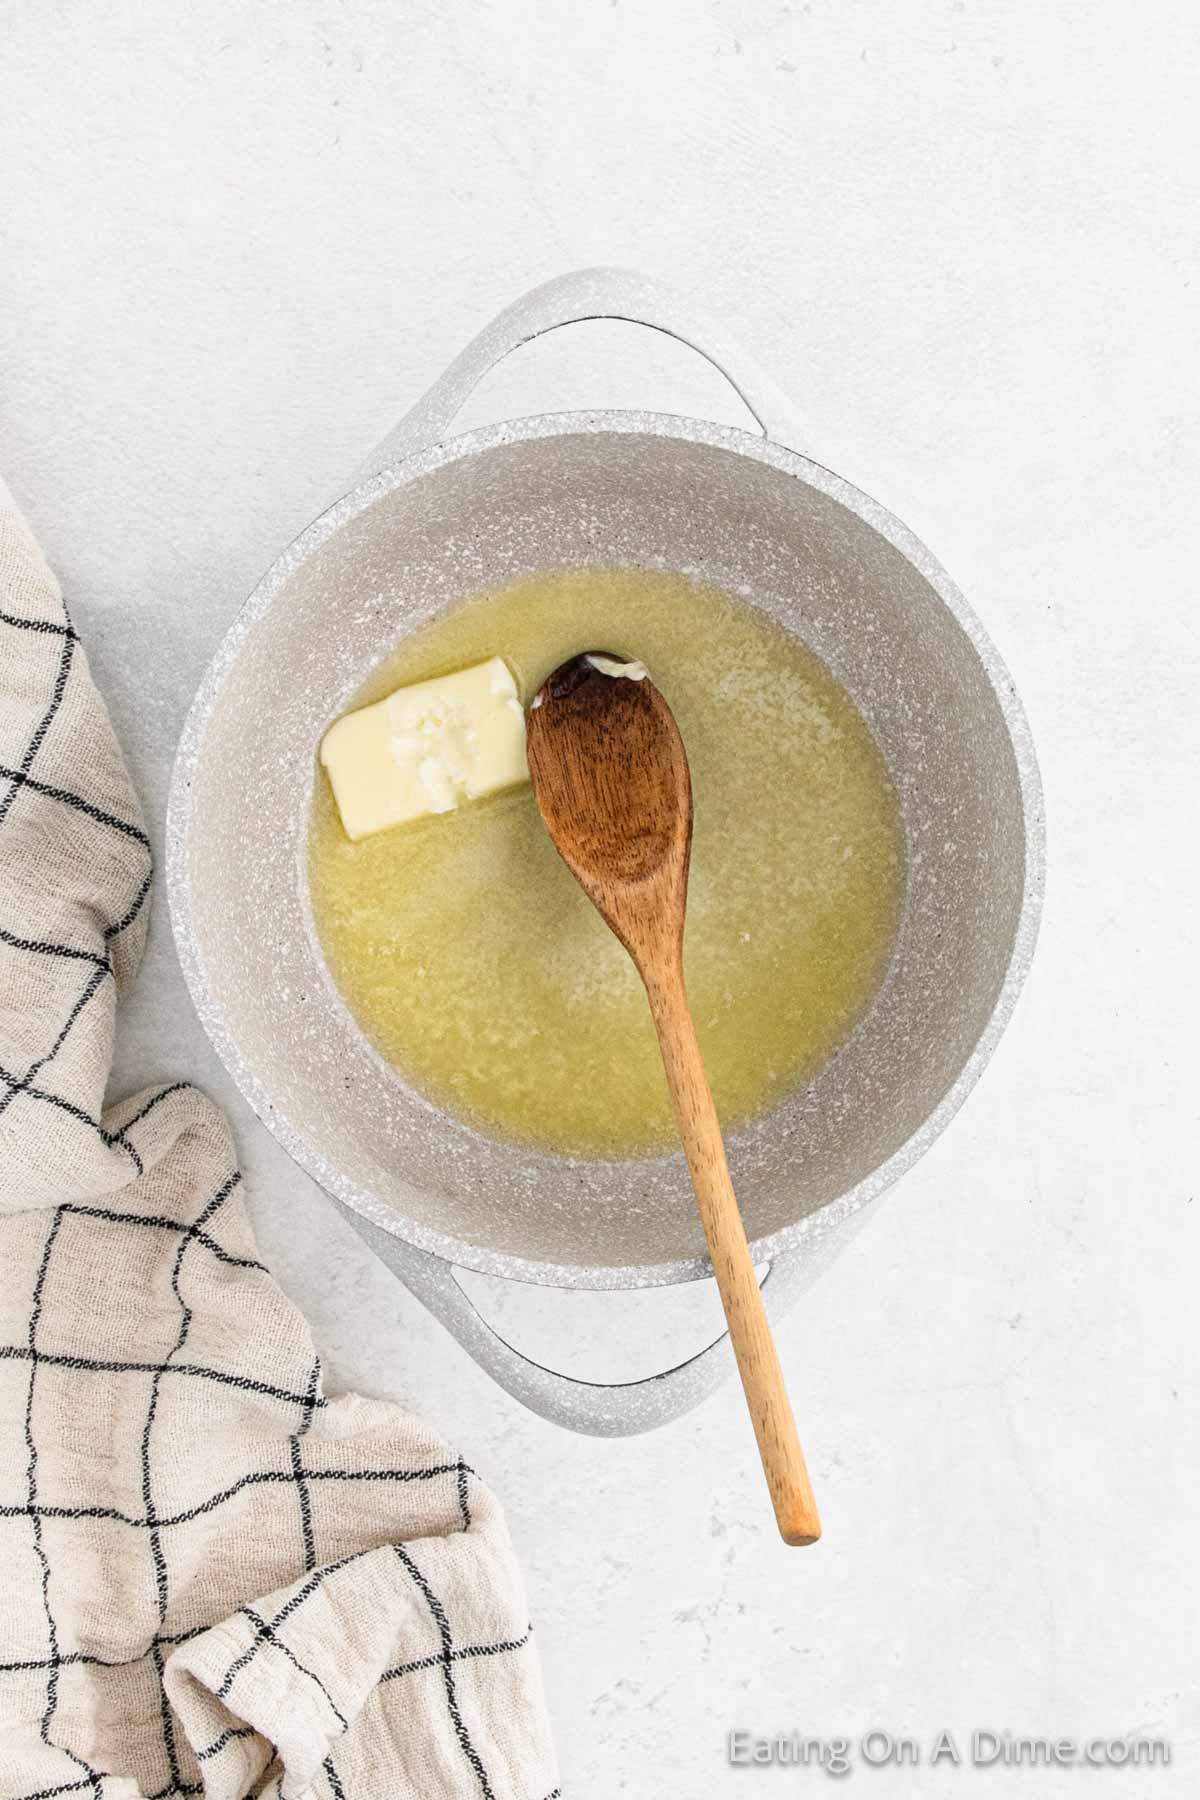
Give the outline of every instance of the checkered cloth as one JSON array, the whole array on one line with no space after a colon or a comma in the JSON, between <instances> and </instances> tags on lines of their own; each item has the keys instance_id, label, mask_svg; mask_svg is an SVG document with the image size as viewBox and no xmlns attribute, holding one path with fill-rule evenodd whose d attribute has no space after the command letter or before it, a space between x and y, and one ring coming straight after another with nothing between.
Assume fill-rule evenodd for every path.
<instances>
[{"instance_id":1,"label":"checkered cloth","mask_svg":"<svg viewBox=\"0 0 1200 1800\"><path fill-rule=\"evenodd\" d=\"M388 1403L325 1393L308 1328L255 1256L227 1125L200 1092L179 1083L104 1106L117 998L133 979L146 933L151 850L118 748L52 575L0 485L0 1646L0 1800L288 1797L546 1800L558 1789L521 1581L496 1501L464 1462L417 1420Z\"/></svg>"}]
</instances>

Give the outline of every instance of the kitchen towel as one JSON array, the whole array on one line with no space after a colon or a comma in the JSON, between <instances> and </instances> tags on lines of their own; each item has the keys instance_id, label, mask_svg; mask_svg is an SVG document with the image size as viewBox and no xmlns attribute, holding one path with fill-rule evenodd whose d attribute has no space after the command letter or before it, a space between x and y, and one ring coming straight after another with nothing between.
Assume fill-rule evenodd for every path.
<instances>
[{"instance_id":1,"label":"kitchen towel","mask_svg":"<svg viewBox=\"0 0 1200 1800\"><path fill-rule=\"evenodd\" d=\"M420 1421L391 1403L325 1392L308 1327L256 1257L228 1127L194 1087L174 1083L105 1105L118 997L133 980L146 934L152 851L118 746L54 578L0 483L0 1595L0 1800L165 1800L184 1795L380 1800L548 1800L557 1793L553 1751L521 1579L497 1502L467 1464Z\"/></svg>"}]
</instances>

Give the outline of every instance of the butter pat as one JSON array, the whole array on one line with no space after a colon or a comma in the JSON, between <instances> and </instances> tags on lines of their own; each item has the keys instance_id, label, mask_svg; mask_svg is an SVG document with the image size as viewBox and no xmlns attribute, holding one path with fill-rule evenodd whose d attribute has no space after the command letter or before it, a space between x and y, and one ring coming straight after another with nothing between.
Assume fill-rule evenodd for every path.
<instances>
[{"instance_id":1,"label":"butter pat","mask_svg":"<svg viewBox=\"0 0 1200 1800\"><path fill-rule=\"evenodd\" d=\"M497 658L454 673L399 689L384 700L343 717L328 729L320 746L320 760L328 774L345 832L354 840L425 815L451 811L465 799L474 799L528 780L524 713L513 678L503 659Z\"/></svg>"}]
</instances>

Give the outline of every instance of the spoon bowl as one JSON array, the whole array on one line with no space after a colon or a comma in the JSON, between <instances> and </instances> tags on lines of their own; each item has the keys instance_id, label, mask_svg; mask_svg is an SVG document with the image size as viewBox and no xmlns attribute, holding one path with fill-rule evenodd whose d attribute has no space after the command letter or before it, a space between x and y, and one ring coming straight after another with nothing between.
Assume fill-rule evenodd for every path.
<instances>
[{"instance_id":1,"label":"spoon bowl","mask_svg":"<svg viewBox=\"0 0 1200 1800\"><path fill-rule=\"evenodd\" d=\"M669 948L658 934L678 932L670 942L681 957L693 817L690 774L684 746L669 706L639 664L601 651L571 658L551 675L532 703L526 741L537 803L555 846L645 977L643 960Z\"/></svg>"}]
</instances>

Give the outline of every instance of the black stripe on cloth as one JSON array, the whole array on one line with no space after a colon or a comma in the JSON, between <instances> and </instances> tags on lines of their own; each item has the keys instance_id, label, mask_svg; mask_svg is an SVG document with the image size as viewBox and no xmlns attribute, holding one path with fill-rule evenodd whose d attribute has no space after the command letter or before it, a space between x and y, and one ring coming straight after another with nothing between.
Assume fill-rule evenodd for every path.
<instances>
[{"instance_id":1,"label":"black stripe on cloth","mask_svg":"<svg viewBox=\"0 0 1200 1800\"><path fill-rule=\"evenodd\" d=\"M249 1725L245 1725L238 1727L229 1727L222 1734L210 1744L195 1753L197 1761L201 1763L215 1756L232 1741L256 1735L255 1728Z\"/></svg>"},{"instance_id":2,"label":"black stripe on cloth","mask_svg":"<svg viewBox=\"0 0 1200 1800\"><path fill-rule=\"evenodd\" d=\"M75 1664L113 1669L132 1667L146 1659L151 1653L153 1643L174 1645L189 1641L212 1627L206 1624L178 1634L158 1634L146 1650L128 1658L108 1659L93 1654L81 1652L68 1652L57 1659L60 1668ZM50 1659L36 1659L0 1664L0 1673L36 1671L50 1667Z\"/></svg>"},{"instance_id":3,"label":"black stripe on cloth","mask_svg":"<svg viewBox=\"0 0 1200 1800\"><path fill-rule=\"evenodd\" d=\"M144 1174L144 1165L138 1150L127 1138L127 1133L167 1097L190 1087L186 1082L170 1084L152 1097L141 1110L116 1131L107 1131L102 1122L65 1097L34 1085L32 1078L56 1053L79 1012L90 996L90 990L82 996L60 1037L47 1056L33 1065L22 1079L0 1065L0 1078L11 1091L0 1102L0 1113L22 1092L57 1108L97 1132L106 1147L117 1146L129 1155L139 1175ZM189 1225L173 1219L71 1204L66 1210L119 1223L142 1224L194 1233L222 1260L232 1265L265 1271L265 1266L255 1259L234 1257L201 1231L196 1223ZM98 957L91 957L101 975L112 973L110 964ZM85 955L64 950L63 954Z\"/></svg>"},{"instance_id":4,"label":"black stripe on cloth","mask_svg":"<svg viewBox=\"0 0 1200 1800\"><path fill-rule=\"evenodd\" d=\"M425 1600L437 1627L442 1645L441 1664L448 1714L463 1753L475 1772L484 1800L496 1800L482 1760L472 1741L461 1714L453 1672L453 1642L445 1610L414 1561L402 1545L392 1545L393 1549Z\"/></svg>"},{"instance_id":5,"label":"black stripe on cloth","mask_svg":"<svg viewBox=\"0 0 1200 1800\"><path fill-rule=\"evenodd\" d=\"M30 1510L36 1507L38 1456L33 1428L35 1392L39 1359L36 1337L51 1254L62 1224L62 1210L56 1209L48 1233L33 1287L27 1342L30 1372L24 1423L24 1434L27 1453L27 1496ZM43 1543L40 1517L31 1512L34 1550L40 1567L42 1603L46 1621L49 1654L45 1706L40 1721L40 1737L47 1746L51 1745L50 1728L57 1705L60 1658L57 1629L50 1600L50 1567ZM63 1752L85 1775L79 1786L90 1786L96 1800L101 1800L100 1776L88 1762L64 1745Z\"/></svg>"},{"instance_id":6,"label":"black stripe on cloth","mask_svg":"<svg viewBox=\"0 0 1200 1800\"><path fill-rule=\"evenodd\" d=\"M188 1223L166 1216L127 1212L75 1203L63 1203L64 1213L101 1219L107 1222L181 1232L186 1240L193 1237L207 1248L217 1259L230 1266L267 1273L265 1266L256 1259L236 1256L226 1250L201 1227L199 1220ZM96 1121L59 1096L45 1095L85 1123L96 1125ZM109 1133L98 1127L107 1143L118 1143L137 1159L137 1154L132 1145L121 1141L128 1125L118 1132ZM14 1079L0 1066L0 1079L10 1081ZM93 1366L88 1359L81 1359L79 1367ZM324 1398L318 1398L310 1404L323 1407ZM148 1105L136 1118L140 1118L152 1108ZM234 1173L233 1183L240 1181L240 1173ZM163 1098L174 1087L155 1098ZM310 1405L307 1395L301 1404ZM0 1347L0 1357L7 1353ZM129 1364L129 1368L142 1366Z\"/></svg>"},{"instance_id":7,"label":"black stripe on cloth","mask_svg":"<svg viewBox=\"0 0 1200 1800\"><path fill-rule=\"evenodd\" d=\"M33 792L60 802L101 824L141 844L149 852L151 848L149 840L142 828L107 812L75 793L38 780L18 768L0 764L0 777L12 781L15 788L26 786Z\"/></svg>"},{"instance_id":8,"label":"black stripe on cloth","mask_svg":"<svg viewBox=\"0 0 1200 1800\"><path fill-rule=\"evenodd\" d=\"M92 1787L95 1792L99 1792L91 1778L86 1777L67 1783L61 1784L16 1797L16 1800L54 1800L54 1797L86 1788Z\"/></svg>"},{"instance_id":9,"label":"black stripe on cloth","mask_svg":"<svg viewBox=\"0 0 1200 1800\"><path fill-rule=\"evenodd\" d=\"M11 785L0 804L0 825L5 820L18 789L29 781L28 773L43 743L64 696L72 664L76 639L73 633L64 633L60 663L47 709L33 732L17 771L3 770L4 774L11 779Z\"/></svg>"},{"instance_id":10,"label":"black stripe on cloth","mask_svg":"<svg viewBox=\"0 0 1200 1800\"><path fill-rule=\"evenodd\" d=\"M80 1216L99 1218L113 1223L135 1225L158 1229L179 1231L195 1238L221 1261L229 1265L267 1273L265 1266L255 1258L238 1257L227 1251L214 1239L200 1228L198 1219L189 1224L167 1216L118 1211L111 1209L66 1202L64 1210ZM118 1142L136 1119L115 1134L101 1133L112 1142ZM155 1100L190 1084L184 1083L163 1091ZM137 1117L142 1117L151 1109L152 1101ZM325 1405L324 1399L319 1399L314 1404ZM123 1144L133 1155L132 1145ZM234 1180L240 1180L240 1175L235 1175Z\"/></svg>"},{"instance_id":11,"label":"black stripe on cloth","mask_svg":"<svg viewBox=\"0 0 1200 1800\"><path fill-rule=\"evenodd\" d=\"M9 1087L9 1092L0 1103L0 1113L20 1093L53 1106L96 1132L107 1147L114 1142L129 1155L139 1176L144 1174L144 1164L136 1148L118 1135L110 1136L98 1120L64 1097L38 1087L30 1081L28 1073L24 1079L18 1078L0 1066L0 1079Z\"/></svg>"},{"instance_id":12,"label":"black stripe on cloth","mask_svg":"<svg viewBox=\"0 0 1200 1800\"><path fill-rule=\"evenodd\" d=\"M396 1479L408 1480L423 1479L431 1476L457 1472L459 1466L457 1462L411 1470L354 1470L332 1469L324 1470L308 1469L307 1480L356 1481L380 1481ZM341 1567L340 1563L332 1567Z\"/></svg>"},{"instance_id":13,"label":"black stripe on cloth","mask_svg":"<svg viewBox=\"0 0 1200 1800\"><path fill-rule=\"evenodd\" d=\"M196 1231L193 1236L220 1262L229 1267L248 1270L264 1274L268 1273L266 1266L256 1258L238 1256L229 1252L218 1242L202 1231Z\"/></svg>"},{"instance_id":14,"label":"black stripe on cloth","mask_svg":"<svg viewBox=\"0 0 1200 1800\"><path fill-rule=\"evenodd\" d=\"M23 1092L29 1097L51 1104L98 1133L107 1145L110 1140L99 1121L68 1099L33 1085L27 1072L26 1078L19 1078L0 1065L0 1078L11 1091L0 1102L0 1111L5 1110L13 1097ZM127 1151L136 1163L139 1174L145 1172L141 1160L133 1146L123 1142L121 1147Z\"/></svg>"},{"instance_id":15,"label":"black stripe on cloth","mask_svg":"<svg viewBox=\"0 0 1200 1800\"><path fill-rule=\"evenodd\" d=\"M156 1642L152 1649L152 1661L158 1685L161 1728L164 1752L167 1760L170 1780L166 1788L158 1791L160 1795L180 1793L187 1790L182 1778L175 1736L174 1720L165 1691L164 1672L165 1660L160 1647ZM201 1792L203 1787L197 1786L190 1791Z\"/></svg>"},{"instance_id":16,"label":"black stripe on cloth","mask_svg":"<svg viewBox=\"0 0 1200 1800\"><path fill-rule=\"evenodd\" d=\"M348 1721L337 1705L322 1679L296 1656L287 1643L276 1635L275 1629L248 1605L240 1609L256 1628L259 1640L282 1652L297 1670L314 1684L322 1694L343 1731L348 1730Z\"/></svg>"},{"instance_id":17,"label":"black stripe on cloth","mask_svg":"<svg viewBox=\"0 0 1200 1800\"><path fill-rule=\"evenodd\" d=\"M152 1379L149 1404L141 1442L142 1492L155 1579L159 1626L165 1623L169 1599L168 1570L153 1501L151 1470L151 1437L157 1410L162 1374L173 1357L185 1346L194 1313L181 1292L180 1277L184 1256L193 1239L193 1232L184 1233L177 1248L171 1275L171 1288L181 1312L180 1326L175 1342ZM166 1696L163 1678L164 1662L161 1646L155 1643L152 1654L159 1686L162 1738L171 1780L177 1789L182 1781L172 1713ZM235 1171L214 1194L194 1223L201 1228L222 1206L236 1187L239 1177Z\"/></svg>"},{"instance_id":18,"label":"black stripe on cloth","mask_svg":"<svg viewBox=\"0 0 1200 1800\"><path fill-rule=\"evenodd\" d=\"M333 1800L346 1800L345 1791L338 1776L331 1757L327 1757L322 1766L328 1779L331 1793Z\"/></svg>"},{"instance_id":19,"label":"black stripe on cloth","mask_svg":"<svg viewBox=\"0 0 1200 1800\"><path fill-rule=\"evenodd\" d=\"M300 1444L300 1437L296 1433L289 1440L292 1475L297 1488L300 1512L301 1537L304 1557L304 1570L309 1573L314 1569L316 1561L315 1543L312 1525L311 1508Z\"/></svg>"},{"instance_id":20,"label":"black stripe on cloth","mask_svg":"<svg viewBox=\"0 0 1200 1800\"><path fill-rule=\"evenodd\" d=\"M107 956L101 956L92 951L40 940L33 940L21 938L0 927L0 942L12 948L51 957L89 962L111 973L111 969Z\"/></svg>"},{"instance_id":21,"label":"black stripe on cloth","mask_svg":"<svg viewBox=\"0 0 1200 1800\"><path fill-rule=\"evenodd\" d=\"M468 1499L468 1467L460 1456L457 1467L458 1471L457 1491L464 1532L471 1528L471 1515Z\"/></svg>"},{"instance_id":22,"label":"black stripe on cloth","mask_svg":"<svg viewBox=\"0 0 1200 1800\"><path fill-rule=\"evenodd\" d=\"M139 915L152 886L153 872L152 867L147 872L129 909L123 917L106 928L104 935L105 943L110 942L127 929Z\"/></svg>"},{"instance_id":23,"label":"black stripe on cloth","mask_svg":"<svg viewBox=\"0 0 1200 1800\"><path fill-rule=\"evenodd\" d=\"M164 1100L177 1092L186 1091L189 1085L185 1082L176 1082L165 1087L158 1092L135 1114L121 1127L114 1133L104 1133L110 1143L124 1143L126 1133L139 1123Z\"/></svg>"},{"instance_id":24,"label":"black stripe on cloth","mask_svg":"<svg viewBox=\"0 0 1200 1800\"><path fill-rule=\"evenodd\" d=\"M303 1408L303 1414L298 1435L302 1436L307 1435L311 1428L316 1408L323 1403L318 1397L322 1372L321 1358L315 1357Z\"/></svg>"},{"instance_id":25,"label":"black stripe on cloth","mask_svg":"<svg viewBox=\"0 0 1200 1800\"><path fill-rule=\"evenodd\" d=\"M78 641L78 636L70 624L59 624L53 621L32 619L0 611L0 623L19 629L23 629L46 635L61 635Z\"/></svg>"},{"instance_id":26,"label":"black stripe on cloth","mask_svg":"<svg viewBox=\"0 0 1200 1800\"><path fill-rule=\"evenodd\" d=\"M155 1418L162 1375L170 1370L171 1361L186 1343L193 1316L192 1310L183 1297L179 1284L183 1257L196 1232L191 1230L184 1233L177 1248L171 1276L171 1289L181 1310L181 1322L176 1340L163 1362L154 1370L148 1412L141 1443L142 1477L142 1493L155 1573L160 1627L165 1622L168 1600L166 1565L159 1534L160 1528L152 1498L150 1458L150 1439ZM241 1175L236 1171L221 1185L195 1221L196 1231L220 1209L238 1184Z\"/></svg>"},{"instance_id":27,"label":"black stripe on cloth","mask_svg":"<svg viewBox=\"0 0 1200 1800\"><path fill-rule=\"evenodd\" d=\"M34 1092L30 1085L37 1074L55 1058L81 1013L108 973L107 964L92 971L83 989L74 1003L57 1037L47 1053L32 1064L24 1077L18 1080L4 1073L10 1091L0 1100L0 1115L4 1112L15 1097L26 1090ZM79 1116L95 1126L96 1122L63 1100L39 1093L36 1097L52 1099L66 1110L74 1110Z\"/></svg>"},{"instance_id":28,"label":"black stripe on cloth","mask_svg":"<svg viewBox=\"0 0 1200 1800\"><path fill-rule=\"evenodd\" d=\"M125 1661L111 1663L102 1658L87 1653L77 1652L70 1652L57 1658L29 1659L4 1663L0 1663L0 1674L20 1672L34 1672L51 1668L56 1662L59 1668L77 1664L107 1667L126 1667ZM140 1661L141 1657L129 1660Z\"/></svg>"},{"instance_id":29,"label":"black stripe on cloth","mask_svg":"<svg viewBox=\"0 0 1200 1800\"><path fill-rule=\"evenodd\" d=\"M251 1472L235 1483L192 1508L179 1514L156 1517L159 1530L186 1523L213 1511L246 1488L262 1484L291 1483L295 1477L290 1469ZM423 1468L356 1471L329 1471L306 1469L305 1478L308 1482L332 1479L354 1481L421 1481L457 1472L457 1464L440 1464ZM142 1529L148 1528L150 1522L107 1507L71 1507L47 1505L34 1508L41 1518L88 1518L105 1519ZM30 1516L29 1506L0 1505L0 1517ZM138 1372L152 1373L157 1365L137 1365ZM39 1362L60 1360L39 1356ZM177 1366L163 1373L179 1372ZM336 1563L332 1570L344 1565ZM173 1641L163 1637L159 1641Z\"/></svg>"},{"instance_id":30,"label":"black stripe on cloth","mask_svg":"<svg viewBox=\"0 0 1200 1800\"><path fill-rule=\"evenodd\" d=\"M293 1392L256 1379L202 1365L175 1363L163 1370L164 1374L207 1379L267 1398L275 1399L292 1406L298 1405L303 1397ZM155 1363L88 1358L55 1353L39 1353L38 1360L50 1365L86 1372L113 1373L153 1373L162 1366ZM392 1479L391 1472L323 1471L309 1470L306 1479ZM23 1346L0 1345L0 1360L27 1360L30 1352ZM329 1401L320 1395L314 1404L325 1407Z\"/></svg>"},{"instance_id":31,"label":"black stripe on cloth","mask_svg":"<svg viewBox=\"0 0 1200 1800\"><path fill-rule=\"evenodd\" d=\"M311 1427L321 1372L320 1359L315 1357L297 1431L289 1440L292 1472L297 1488L305 1572L311 1572L316 1567L316 1549L312 1518L311 1503L301 1449L301 1440Z\"/></svg>"},{"instance_id":32,"label":"black stripe on cloth","mask_svg":"<svg viewBox=\"0 0 1200 1800\"><path fill-rule=\"evenodd\" d=\"M372 1553L369 1549L349 1553L335 1562L314 1573L308 1582L287 1600L271 1622L269 1629L275 1631L332 1576L362 1557Z\"/></svg>"},{"instance_id":33,"label":"black stripe on cloth","mask_svg":"<svg viewBox=\"0 0 1200 1800\"><path fill-rule=\"evenodd\" d=\"M325 1580L361 1557L371 1553L368 1549L350 1553L336 1562L318 1571L290 1598L276 1615L267 1629L273 1632L316 1591L322 1586ZM231 1663L217 1691L217 1698L223 1700L227 1697L235 1679L253 1658L263 1638L261 1633Z\"/></svg>"},{"instance_id":34,"label":"black stripe on cloth","mask_svg":"<svg viewBox=\"0 0 1200 1800\"><path fill-rule=\"evenodd\" d=\"M489 1657L520 1650L530 1643L532 1635L531 1625L520 1638L484 1644L469 1645L456 1648L450 1653L450 1662ZM379 1678L381 1682L396 1680L413 1673L439 1667L446 1659L445 1651L386 1669Z\"/></svg>"}]
</instances>

